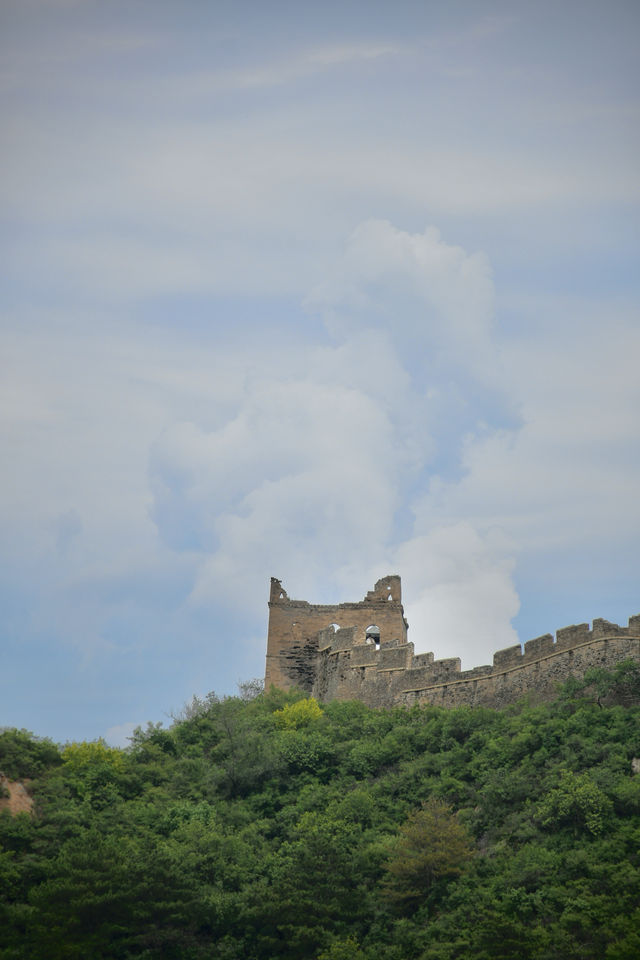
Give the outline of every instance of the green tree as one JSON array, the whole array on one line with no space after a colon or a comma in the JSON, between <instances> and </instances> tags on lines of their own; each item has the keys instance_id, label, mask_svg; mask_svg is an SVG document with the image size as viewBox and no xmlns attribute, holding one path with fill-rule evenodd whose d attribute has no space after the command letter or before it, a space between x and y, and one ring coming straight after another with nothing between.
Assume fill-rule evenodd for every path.
<instances>
[{"instance_id":1,"label":"green tree","mask_svg":"<svg viewBox=\"0 0 640 960\"><path fill-rule=\"evenodd\" d=\"M364 960L365 956L360 949L357 940L350 936L345 939L335 940L327 950L322 952L318 957L318 960Z\"/></svg>"},{"instance_id":2,"label":"green tree","mask_svg":"<svg viewBox=\"0 0 640 960\"><path fill-rule=\"evenodd\" d=\"M278 727L282 729L297 729L303 727L308 727L321 717L323 712L315 698L311 698L300 700L294 703L287 704L281 709L274 711L274 718Z\"/></svg>"},{"instance_id":3,"label":"green tree","mask_svg":"<svg viewBox=\"0 0 640 960\"><path fill-rule=\"evenodd\" d=\"M562 769L559 785L549 792L538 806L537 816L543 827L554 827L563 823L573 826L576 831L586 827L592 835L599 835L602 831L612 807L611 801L591 778L588 774L575 774Z\"/></svg>"},{"instance_id":4,"label":"green tree","mask_svg":"<svg viewBox=\"0 0 640 960\"><path fill-rule=\"evenodd\" d=\"M468 831L448 804L439 798L432 797L418 809L409 814L406 822L401 827L393 850L386 867L388 875L384 888L385 895L389 900L407 908L413 908L421 903L435 882L441 878L458 876L474 854L473 843Z\"/></svg>"},{"instance_id":5,"label":"green tree","mask_svg":"<svg viewBox=\"0 0 640 960\"><path fill-rule=\"evenodd\" d=\"M126 772L127 756L119 749L109 747L102 739L96 741L72 743L66 746L62 753L63 765L62 773L79 798L86 800L95 806L105 806L118 798L121 779Z\"/></svg>"},{"instance_id":6,"label":"green tree","mask_svg":"<svg viewBox=\"0 0 640 960\"><path fill-rule=\"evenodd\" d=\"M22 778L33 778L38 776L50 767L61 763L60 753L56 745L50 739L36 737L28 731L14 728L0 728L0 770L9 778L15 780Z\"/></svg>"}]
</instances>

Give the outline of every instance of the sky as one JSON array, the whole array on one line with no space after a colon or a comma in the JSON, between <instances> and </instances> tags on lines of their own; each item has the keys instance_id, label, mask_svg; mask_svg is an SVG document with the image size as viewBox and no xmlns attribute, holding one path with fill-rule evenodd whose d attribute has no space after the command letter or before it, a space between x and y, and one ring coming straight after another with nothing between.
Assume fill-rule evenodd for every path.
<instances>
[{"instance_id":1,"label":"sky","mask_svg":"<svg viewBox=\"0 0 640 960\"><path fill-rule=\"evenodd\" d=\"M634 2L340 0L318 3L236 0L2 0L0 5L1 221L0 232L0 722L62 741L101 738L121 746L138 724L165 722L196 694L233 694L239 682L264 675L269 577L279 577L290 596L319 604L360 600L380 576L398 572L415 651L461 657L463 669L490 662L494 651L599 616L623 624L640 610L637 546L640 534L639 45L640 7Z\"/></svg>"}]
</instances>

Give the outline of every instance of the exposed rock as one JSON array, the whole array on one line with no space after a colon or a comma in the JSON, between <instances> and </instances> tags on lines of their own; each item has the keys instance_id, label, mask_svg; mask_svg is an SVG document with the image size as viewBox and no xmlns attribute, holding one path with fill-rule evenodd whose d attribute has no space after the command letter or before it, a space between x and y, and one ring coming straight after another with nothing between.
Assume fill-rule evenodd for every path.
<instances>
[{"instance_id":1,"label":"exposed rock","mask_svg":"<svg viewBox=\"0 0 640 960\"><path fill-rule=\"evenodd\" d=\"M27 791L26 785L30 780L24 780L12 781L2 774L0 774L0 810L7 809L13 815L23 812L31 812L33 805L33 800Z\"/></svg>"}]
</instances>

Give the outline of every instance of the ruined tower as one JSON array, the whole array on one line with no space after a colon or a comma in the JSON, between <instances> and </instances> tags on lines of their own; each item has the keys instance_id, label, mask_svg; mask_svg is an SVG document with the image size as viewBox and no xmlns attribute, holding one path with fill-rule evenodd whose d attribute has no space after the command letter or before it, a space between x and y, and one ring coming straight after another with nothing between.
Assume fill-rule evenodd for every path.
<instances>
[{"instance_id":1,"label":"ruined tower","mask_svg":"<svg viewBox=\"0 0 640 960\"><path fill-rule=\"evenodd\" d=\"M331 636L343 630L349 630L350 645L371 646L374 650L391 643L407 645L407 626L401 601L401 582L399 576L390 575L379 580L362 601L335 605L313 605L305 601L290 600L279 579L271 578L268 637L265 681L267 688L272 684L283 689L297 686L311 693L317 674L317 657L320 639L319 633L329 630Z\"/></svg>"}]
</instances>

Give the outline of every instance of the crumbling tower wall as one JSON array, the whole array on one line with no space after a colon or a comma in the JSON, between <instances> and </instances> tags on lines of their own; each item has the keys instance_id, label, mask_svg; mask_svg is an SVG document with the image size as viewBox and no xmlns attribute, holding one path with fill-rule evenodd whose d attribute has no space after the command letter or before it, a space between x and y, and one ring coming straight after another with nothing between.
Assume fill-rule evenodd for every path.
<instances>
[{"instance_id":1,"label":"crumbling tower wall","mask_svg":"<svg viewBox=\"0 0 640 960\"><path fill-rule=\"evenodd\" d=\"M330 629L332 636L350 628L350 645L375 648L392 643L407 645L407 626L401 600L401 582L399 576L392 575L380 579L362 601L332 605L313 605L305 601L291 600L278 579L271 578L268 637L265 682L267 687L272 684L284 690L296 686L311 692L316 679L319 632Z\"/></svg>"}]
</instances>

